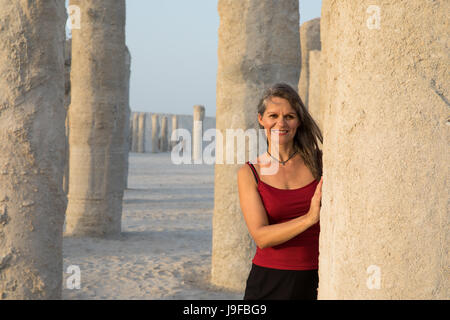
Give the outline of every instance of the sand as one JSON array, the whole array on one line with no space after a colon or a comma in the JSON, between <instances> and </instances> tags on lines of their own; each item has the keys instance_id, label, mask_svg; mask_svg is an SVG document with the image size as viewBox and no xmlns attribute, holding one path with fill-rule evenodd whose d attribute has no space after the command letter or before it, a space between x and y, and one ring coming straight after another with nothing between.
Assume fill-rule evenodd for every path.
<instances>
[{"instance_id":1,"label":"sand","mask_svg":"<svg viewBox=\"0 0 450 320\"><path fill-rule=\"evenodd\" d=\"M122 233L120 239L77 238L65 237L63 245L64 269L63 299L162 299L166 300L179 299L208 299L241 300L244 292L231 292L209 285L211 262L212 217L214 204L214 165L174 165L170 160L170 153L142 154L130 153L129 184L124 196L122 222ZM66 283L71 273L66 272L70 265L79 266L81 274L80 289L70 289Z\"/></svg>"}]
</instances>

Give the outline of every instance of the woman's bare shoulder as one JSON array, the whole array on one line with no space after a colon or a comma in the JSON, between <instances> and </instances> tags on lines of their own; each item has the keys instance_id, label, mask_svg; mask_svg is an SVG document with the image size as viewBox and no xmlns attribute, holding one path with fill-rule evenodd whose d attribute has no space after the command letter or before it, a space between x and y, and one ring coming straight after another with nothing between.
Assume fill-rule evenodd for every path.
<instances>
[{"instance_id":1,"label":"woman's bare shoulder","mask_svg":"<svg viewBox=\"0 0 450 320\"><path fill-rule=\"evenodd\" d=\"M251 185L255 186L257 185L255 181L254 180L253 173L249 165L247 163L243 165L238 169L238 181L239 181L246 185Z\"/></svg>"},{"instance_id":2,"label":"woman's bare shoulder","mask_svg":"<svg viewBox=\"0 0 450 320\"><path fill-rule=\"evenodd\" d=\"M238 170L238 176L246 176L249 172L250 174L250 166L246 163L242 165L241 165Z\"/></svg>"}]
</instances>

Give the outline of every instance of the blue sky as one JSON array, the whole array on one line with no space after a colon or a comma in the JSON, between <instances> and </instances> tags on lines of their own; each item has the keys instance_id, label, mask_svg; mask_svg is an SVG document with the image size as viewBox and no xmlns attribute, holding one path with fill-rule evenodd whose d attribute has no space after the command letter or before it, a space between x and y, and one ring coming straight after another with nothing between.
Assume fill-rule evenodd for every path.
<instances>
[{"instance_id":1,"label":"blue sky","mask_svg":"<svg viewBox=\"0 0 450 320\"><path fill-rule=\"evenodd\" d=\"M206 116L215 116L217 55L219 18L217 10L217 0L127 0L126 41L132 56L130 88L130 104L132 111L160 112L164 113L191 114L193 105L200 104L205 106ZM300 17L301 23L320 16L321 0L300 0Z\"/></svg>"}]
</instances>

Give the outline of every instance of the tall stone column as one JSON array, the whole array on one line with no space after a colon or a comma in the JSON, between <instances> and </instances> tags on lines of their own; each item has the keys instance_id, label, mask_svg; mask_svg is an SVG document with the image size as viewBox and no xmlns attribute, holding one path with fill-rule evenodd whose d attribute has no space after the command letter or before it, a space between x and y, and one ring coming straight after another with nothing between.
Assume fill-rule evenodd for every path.
<instances>
[{"instance_id":1,"label":"tall stone column","mask_svg":"<svg viewBox=\"0 0 450 320\"><path fill-rule=\"evenodd\" d=\"M315 50L311 50L309 53L309 73L308 105L308 110L311 115L318 124L323 133L323 128L322 113L320 107L320 92L321 70L321 51Z\"/></svg>"},{"instance_id":2,"label":"tall stone column","mask_svg":"<svg viewBox=\"0 0 450 320\"><path fill-rule=\"evenodd\" d=\"M302 62L300 78L298 87L299 89L298 91L301 98L307 108L309 109L309 95L308 91L309 87L310 73L309 65L310 53L311 50L321 50L320 33L320 18L316 18L305 22L301 25L300 30L300 36L301 56Z\"/></svg>"},{"instance_id":3,"label":"tall stone column","mask_svg":"<svg viewBox=\"0 0 450 320\"><path fill-rule=\"evenodd\" d=\"M159 136L160 132L159 119L158 114L153 114L152 117L152 152L155 153L159 152Z\"/></svg>"},{"instance_id":4,"label":"tall stone column","mask_svg":"<svg viewBox=\"0 0 450 320\"><path fill-rule=\"evenodd\" d=\"M137 152L140 153L144 153L145 151L145 120L146 116L145 113L140 112L138 119L138 133Z\"/></svg>"},{"instance_id":5,"label":"tall stone column","mask_svg":"<svg viewBox=\"0 0 450 320\"><path fill-rule=\"evenodd\" d=\"M161 120L161 144L160 142L162 152L167 152L168 150L168 120L167 116L163 116Z\"/></svg>"},{"instance_id":6,"label":"tall stone column","mask_svg":"<svg viewBox=\"0 0 450 320\"><path fill-rule=\"evenodd\" d=\"M139 127L139 113L137 112L132 112L132 124L133 122L132 131L132 146L131 148L132 152L137 152L138 149L137 145L138 147Z\"/></svg>"},{"instance_id":7,"label":"tall stone column","mask_svg":"<svg viewBox=\"0 0 450 320\"><path fill-rule=\"evenodd\" d=\"M450 286L448 245L450 241L448 223L448 142L450 138L448 123L450 84L448 77L448 15L450 3L444 0L431 1L413 0L405 2L393 1L381 1L379 6L373 6L373 1L364 0L338 1L324 0L322 11L322 55L326 69L326 88L322 90L325 110L324 129L324 179L322 200L319 269L319 299L448 299Z\"/></svg>"},{"instance_id":8,"label":"tall stone column","mask_svg":"<svg viewBox=\"0 0 450 320\"><path fill-rule=\"evenodd\" d=\"M0 299L60 299L62 290L62 235L66 202L63 190L63 179L65 160L65 124L66 112L64 106L64 50L66 13L63 1L11 1L1 0L0 5L0 97Z\"/></svg>"},{"instance_id":9,"label":"tall stone column","mask_svg":"<svg viewBox=\"0 0 450 320\"><path fill-rule=\"evenodd\" d=\"M205 107L201 105L195 105L193 108L193 119L192 142L192 160L201 163L202 155L202 149L203 127L203 122L205 115Z\"/></svg>"},{"instance_id":10,"label":"tall stone column","mask_svg":"<svg viewBox=\"0 0 450 320\"><path fill-rule=\"evenodd\" d=\"M178 127L178 119L177 115L172 115L172 131L170 136L169 137L170 145L170 149L171 151L176 144L177 146L177 141L171 141L172 134Z\"/></svg>"},{"instance_id":11,"label":"tall stone column","mask_svg":"<svg viewBox=\"0 0 450 320\"><path fill-rule=\"evenodd\" d=\"M76 236L116 236L120 234L123 191L126 109L126 96L123 91L125 74L125 0L102 0L94 1L72 0L69 4L79 6L81 15L81 29L72 30L72 67L71 74L72 100L70 108L70 160L69 201L66 216L66 234Z\"/></svg>"},{"instance_id":12,"label":"tall stone column","mask_svg":"<svg viewBox=\"0 0 450 320\"><path fill-rule=\"evenodd\" d=\"M218 59L216 128L226 137L226 129L258 129L257 116L257 105L265 88L277 82L287 82L295 88L298 84L300 68L299 13L298 0L272 1L246 0L239 1L229 0L219 0L218 9L220 17ZM216 158L215 173L215 188L213 226L212 261L211 280L213 284L235 290L243 290L251 265L256 246L248 232L240 207L237 186L237 172L242 163L226 164L225 157L221 165Z\"/></svg>"}]
</instances>

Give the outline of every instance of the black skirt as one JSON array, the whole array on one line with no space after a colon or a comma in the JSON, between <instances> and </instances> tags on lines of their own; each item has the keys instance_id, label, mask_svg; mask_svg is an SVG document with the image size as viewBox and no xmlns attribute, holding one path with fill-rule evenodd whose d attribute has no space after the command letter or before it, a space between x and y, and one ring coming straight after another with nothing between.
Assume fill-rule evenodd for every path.
<instances>
[{"instance_id":1,"label":"black skirt","mask_svg":"<svg viewBox=\"0 0 450 320\"><path fill-rule=\"evenodd\" d=\"M317 300L318 276L318 270L282 270L263 267L253 264L248 278L244 296L244 300Z\"/></svg>"}]
</instances>

